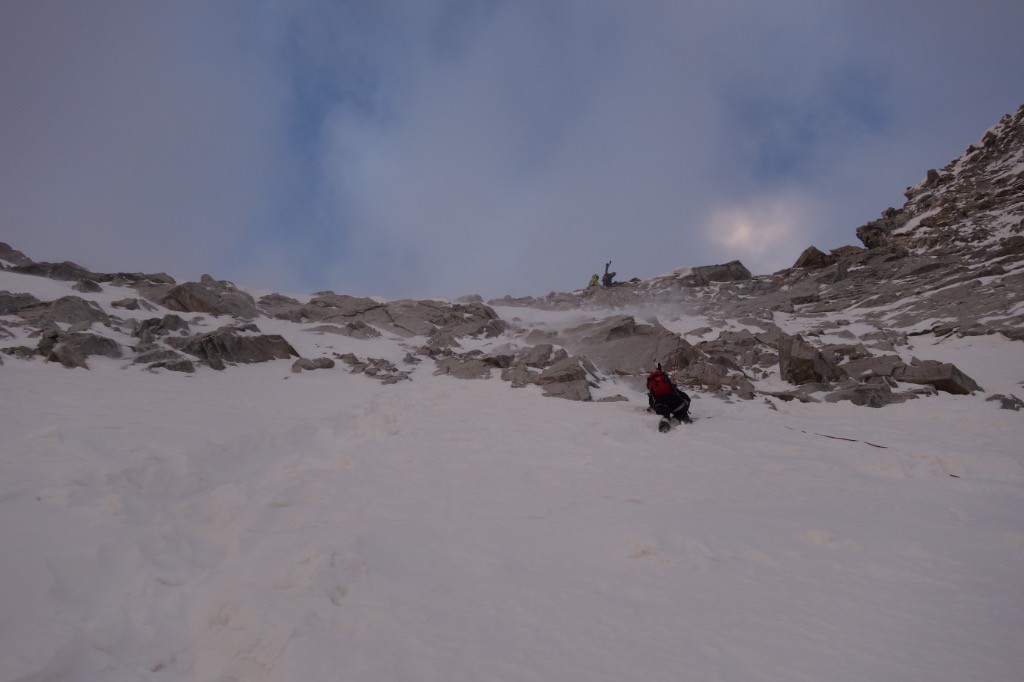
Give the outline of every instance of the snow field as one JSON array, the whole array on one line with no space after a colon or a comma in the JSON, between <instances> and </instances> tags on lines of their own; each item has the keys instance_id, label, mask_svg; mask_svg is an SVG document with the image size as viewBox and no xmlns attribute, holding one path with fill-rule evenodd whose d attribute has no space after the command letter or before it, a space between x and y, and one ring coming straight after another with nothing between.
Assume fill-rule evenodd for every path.
<instances>
[{"instance_id":1,"label":"snow field","mask_svg":"<svg viewBox=\"0 0 1024 682\"><path fill-rule=\"evenodd\" d=\"M2 556L0 679L165 680L415 679L420 680L863 680L1013 680L1024 667L1024 587L1019 578L1024 559L1020 415L973 398L942 396L877 410L842 405L727 403L699 394L694 401L696 424L659 435L636 392L629 403L585 404L542 398L536 389L431 376L431 367L418 367L412 381L390 387L336 370L291 375L287 361L183 376L121 368L118 362L91 357L92 372L11 360L0 371L0 499Z\"/></svg>"}]
</instances>

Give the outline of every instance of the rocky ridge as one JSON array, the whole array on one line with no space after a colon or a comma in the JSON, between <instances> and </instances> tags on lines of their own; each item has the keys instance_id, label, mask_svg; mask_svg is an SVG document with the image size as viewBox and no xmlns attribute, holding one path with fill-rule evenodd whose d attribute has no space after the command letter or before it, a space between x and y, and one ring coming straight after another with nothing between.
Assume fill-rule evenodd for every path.
<instances>
[{"instance_id":1,"label":"rocky ridge","mask_svg":"<svg viewBox=\"0 0 1024 682\"><path fill-rule=\"evenodd\" d=\"M465 379L501 378L515 387L537 385L545 395L577 400L622 399L614 390L642 391L642 377L659 362L686 386L724 398L852 402L874 408L939 391L964 395L984 389L962 371L939 358L917 358L913 338L999 334L1018 342L1024 338L1024 107L999 122L959 158L906 191L907 204L856 230L865 247L845 246L826 253L809 246L789 269L755 277L740 262L684 268L651 279L532 298L385 301L320 291L304 301L274 293L257 299L230 282L204 275L199 282L179 283L166 274L96 273L71 262L41 263L0 242L0 268L9 273L72 282L66 295L45 302L24 291L0 291L0 352L20 360L43 359L86 369L89 356L108 357L153 371L193 372L203 367L219 371L236 364L294 359L292 372L346 369L390 384L413 379L423 361L430 361L434 373ZM320 357L302 357L291 342L298 337L315 338ZM573 312L574 322L547 321L541 311ZM389 347L390 357L371 357L364 351Z\"/></svg>"}]
</instances>

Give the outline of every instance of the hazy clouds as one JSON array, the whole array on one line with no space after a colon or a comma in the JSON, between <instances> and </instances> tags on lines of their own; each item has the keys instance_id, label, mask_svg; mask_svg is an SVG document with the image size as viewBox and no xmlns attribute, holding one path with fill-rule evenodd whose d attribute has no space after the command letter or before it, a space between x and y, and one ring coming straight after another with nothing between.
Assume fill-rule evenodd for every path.
<instances>
[{"instance_id":1,"label":"hazy clouds","mask_svg":"<svg viewBox=\"0 0 1024 682\"><path fill-rule=\"evenodd\" d=\"M757 273L787 266L811 242L825 249L856 241L853 228L902 200L902 189L959 153L987 127L1024 101L1023 5L1018 2L739 2L690 7L674 2L425 1L139 3L11 2L0 6L0 237L37 259L73 259L97 269L165 270L192 279L204 272L267 288L395 296L530 293L578 288L610 258L620 277L646 277L680 266L740 259Z\"/></svg>"}]
</instances>

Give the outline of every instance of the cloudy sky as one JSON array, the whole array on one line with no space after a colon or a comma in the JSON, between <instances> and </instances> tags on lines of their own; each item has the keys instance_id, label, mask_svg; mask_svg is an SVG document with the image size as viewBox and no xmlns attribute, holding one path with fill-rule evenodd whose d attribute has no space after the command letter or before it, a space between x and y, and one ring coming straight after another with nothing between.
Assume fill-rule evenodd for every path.
<instances>
[{"instance_id":1,"label":"cloudy sky","mask_svg":"<svg viewBox=\"0 0 1024 682\"><path fill-rule=\"evenodd\" d=\"M740 260L757 274L787 267L811 243L825 250L856 241L854 228L904 201L902 191L956 156L1002 116L1024 103L1024 2L1017 0L801 0L689 2L678 0L243 0L152 2L134 0L8 0L0 3L0 237L36 260L72 260L97 270L165 271L187 280L208 273L246 286L296 293L319 291L393 297L538 294L579 288L610 259L620 278L653 276L677 267Z\"/></svg>"}]
</instances>

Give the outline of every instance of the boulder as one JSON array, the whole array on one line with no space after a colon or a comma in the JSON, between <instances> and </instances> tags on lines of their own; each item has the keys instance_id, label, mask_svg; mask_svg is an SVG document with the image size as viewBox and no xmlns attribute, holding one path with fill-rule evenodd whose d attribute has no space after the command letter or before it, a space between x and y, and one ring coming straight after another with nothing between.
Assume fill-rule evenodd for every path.
<instances>
[{"instance_id":1,"label":"boulder","mask_svg":"<svg viewBox=\"0 0 1024 682\"><path fill-rule=\"evenodd\" d=\"M225 315L237 318L252 319L260 315L254 300L249 294L239 290L230 282L215 280L208 275L203 275L200 282L188 282L171 288L160 302L169 309L180 312L189 312L208 313L216 316Z\"/></svg>"},{"instance_id":2,"label":"boulder","mask_svg":"<svg viewBox=\"0 0 1024 682\"><path fill-rule=\"evenodd\" d=\"M115 358L121 357L121 348L115 341L99 335L85 332L69 333L62 333L56 330L49 330L42 337L39 343L39 351L47 360L60 362L64 367L79 367L88 369L85 359L90 356L97 355Z\"/></svg>"},{"instance_id":3,"label":"boulder","mask_svg":"<svg viewBox=\"0 0 1024 682\"><path fill-rule=\"evenodd\" d=\"M141 343L145 344L154 342L157 337L168 335L171 331L183 331L188 332L190 329L189 323L179 316L174 314L168 314L160 318L150 318L141 322L131 335L140 339Z\"/></svg>"},{"instance_id":4,"label":"boulder","mask_svg":"<svg viewBox=\"0 0 1024 682\"><path fill-rule=\"evenodd\" d=\"M937 390L959 395L965 395L978 390L983 390L976 382L952 364L935 361L919 361L915 358L910 365L897 366L892 373L893 378L901 382L932 385Z\"/></svg>"},{"instance_id":5,"label":"boulder","mask_svg":"<svg viewBox=\"0 0 1024 682\"><path fill-rule=\"evenodd\" d=\"M371 298L360 298L344 295L338 295L331 292L323 292L316 295L306 304L300 307L300 319L315 322L350 322L357 316L364 315L371 311L384 308L383 304Z\"/></svg>"},{"instance_id":6,"label":"boulder","mask_svg":"<svg viewBox=\"0 0 1024 682\"><path fill-rule=\"evenodd\" d=\"M890 387L887 383L872 383L841 389L825 396L825 401L832 403L848 400L856 405L879 408L894 402L894 396Z\"/></svg>"},{"instance_id":7,"label":"boulder","mask_svg":"<svg viewBox=\"0 0 1024 682\"><path fill-rule=\"evenodd\" d=\"M830 266L836 262L836 257L824 253L812 245L803 251L793 265L794 268L819 269Z\"/></svg>"},{"instance_id":8,"label":"boulder","mask_svg":"<svg viewBox=\"0 0 1024 682\"><path fill-rule=\"evenodd\" d=\"M360 320L347 323L343 326L329 325L320 325L315 327L309 328L309 331L323 334L328 333L358 339L367 339L380 337L381 333L373 327Z\"/></svg>"},{"instance_id":9,"label":"boulder","mask_svg":"<svg viewBox=\"0 0 1024 682\"><path fill-rule=\"evenodd\" d=\"M292 373L300 373L304 370L310 371L318 369L329 369L335 367L335 361L329 358L323 357L314 359L302 358L301 357L292 364Z\"/></svg>"},{"instance_id":10,"label":"boulder","mask_svg":"<svg viewBox=\"0 0 1024 682\"><path fill-rule=\"evenodd\" d=\"M587 379L589 371L585 360L575 357L565 357L543 370L537 378L537 382L541 387L545 396L581 401L591 401L590 385Z\"/></svg>"},{"instance_id":11,"label":"boulder","mask_svg":"<svg viewBox=\"0 0 1024 682\"><path fill-rule=\"evenodd\" d=\"M301 314L302 304L296 299L276 293L260 296L257 307L265 314L276 319L287 320L293 322L302 322Z\"/></svg>"},{"instance_id":12,"label":"boulder","mask_svg":"<svg viewBox=\"0 0 1024 682\"><path fill-rule=\"evenodd\" d=\"M3 261L13 266L21 266L28 265L32 263L31 259L21 252L15 249L6 243L0 241L0 261Z\"/></svg>"},{"instance_id":13,"label":"boulder","mask_svg":"<svg viewBox=\"0 0 1024 682\"><path fill-rule=\"evenodd\" d=\"M226 326L211 332L196 335L183 339L173 338L167 339L168 344L205 362L212 368L218 370L224 370L227 363L255 363L300 356L281 335L249 334L245 328ZM254 324L247 327L254 328Z\"/></svg>"},{"instance_id":14,"label":"boulder","mask_svg":"<svg viewBox=\"0 0 1024 682\"><path fill-rule=\"evenodd\" d=\"M730 282L750 280L753 274L737 259L728 263L705 266L699 266L692 268L692 273L683 279L689 281L684 284L691 286L706 286L713 282Z\"/></svg>"},{"instance_id":15,"label":"boulder","mask_svg":"<svg viewBox=\"0 0 1024 682\"><path fill-rule=\"evenodd\" d=\"M66 296L55 300L21 308L17 313L21 318L29 320L39 320L44 319L67 324L72 324L84 321L97 321L101 322L109 320L109 315L102 310L99 305L76 296Z\"/></svg>"},{"instance_id":16,"label":"boulder","mask_svg":"<svg viewBox=\"0 0 1024 682\"><path fill-rule=\"evenodd\" d=\"M112 307L128 310L138 310L140 306L138 298L126 298L110 302Z\"/></svg>"},{"instance_id":17,"label":"boulder","mask_svg":"<svg viewBox=\"0 0 1024 682\"><path fill-rule=\"evenodd\" d=\"M783 337L779 343L779 365L782 378L787 381L794 384L802 384L814 382L821 383L827 383L837 380L843 374L834 363L828 359L817 349L803 339L800 335Z\"/></svg>"},{"instance_id":18,"label":"boulder","mask_svg":"<svg viewBox=\"0 0 1024 682\"><path fill-rule=\"evenodd\" d=\"M1024 401L1014 395L994 394L986 399L986 401L998 401L1000 404L1000 409L1019 411L1024 408Z\"/></svg>"},{"instance_id":19,"label":"boulder","mask_svg":"<svg viewBox=\"0 0 1024 682\"><path fill-rule=\"evenodd\" d=\"M476 354L471 353L467 354L446 356L434 359L437 366L434 375L446 375L461 379L490 379L493 366L480 357L477 350Z\"/></svg>"},{"instance_id":20,"label":"boulder","mask_svg":"<svg viewBox=\"0 0 1024 682\"><path fill-rule=\"evenodd\" d=\"M691 345L679 335L669 331L657 323L638 324L632 316L620 315L566 330L564 346L573 353L587 357L596 367L605 372L630 375L649 372L660 363L667 372L684 368L696 359L697 353Z\"/></svg>"},{"instance_id":21,"label":"boulder","mask_svg":"<svg viewBox=\"0 0 1024 682\"><path fill-rule=\"evenodd\" d=\"M0 315L16 314L19 310L41 304L41 301L31 294L25 293L13 293L6 291L0 291Z\"/></svg>"},{"instance_id":22,"label":"boulder","mask_svg":"<svg viewBox=\"0 0 1024 682\"><path fill-rule=\"evenodd\" d=\"M89 279L81 279L76 284L72 285L72 289L84 293L97 293L102 291L104 289L96 282Z\"/></svg>"},{"instance_id":23,"label":"boulder","mask_svg":"<svg viewBox=\"0 0 1024 682\"><path fill-rule=\"evenodd\" d=\"M60 263L51 263L45 262L20 265L10 268L12 272L44 277L56 280L65 281L90 280L97 281L102 279L102 275L88 270L70 261L65 261Z\"/></svg>"},{"instance_id":24,"label":"boulder","mask_svg":"<svg viewBox=\"0 0 1024 682\"><path fill-rule=\"evenodd\" d=\"M38 350L27 346L16 346L12 347L7 347L0 349L0 351L4 354L25 360L29 360L38 355Z\"/></svg>"}]
</instances>

